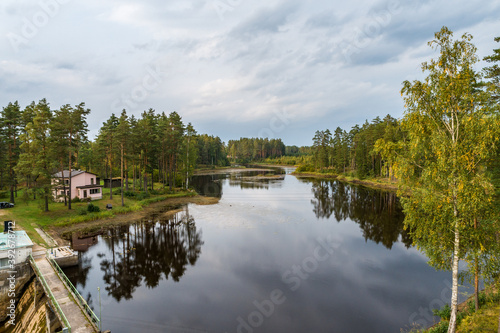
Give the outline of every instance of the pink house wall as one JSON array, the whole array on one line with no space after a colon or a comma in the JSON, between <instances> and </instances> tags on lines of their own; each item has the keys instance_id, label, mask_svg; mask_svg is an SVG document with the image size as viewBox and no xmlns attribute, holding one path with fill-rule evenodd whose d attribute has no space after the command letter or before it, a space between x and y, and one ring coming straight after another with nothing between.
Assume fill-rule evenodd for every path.
<instances>
[{"instance_id":1,"label":"pink house wall","mask_svg":"<svg viewBox=\"0 0 500 333\"><path fill-rule=\"evenodd\" d=\"M71 199L78 197L82 199L84 198L84 190L88 191L87 192L87 197L93 199L102 199L102 188L100 188L100 193L90 194L90 189L78 189L77 187L81 186L92 185L96 185L96 175L87 173L82 173L72 177L71 180ZM63 193L62 189L57 189L57 196ZM69 183L69 179L65 178L66 185ZM69 191L68 187L66 190Z\"/></svg>"}]
</instances>

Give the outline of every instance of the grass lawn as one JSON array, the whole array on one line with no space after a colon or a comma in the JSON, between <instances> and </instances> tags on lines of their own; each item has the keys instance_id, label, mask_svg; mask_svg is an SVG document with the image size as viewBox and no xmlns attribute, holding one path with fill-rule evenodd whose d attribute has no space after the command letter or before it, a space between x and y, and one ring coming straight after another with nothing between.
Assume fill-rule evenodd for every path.
<instances>
[{"instance_id":1,"label":"grass lawn","mask_svg":"<svg viewBox=\"0 0 500 333\"><path fill-rule=\"evenodd\" d=\"M109 199L110 192L109 188L103 189L103 199L92 201L92 204L100 208L100 212L92 213L87 212L88 203L84 202L73 202L71 211L64 203L54 202L49 202L49 212L43 212L43 200L38 199L26 201L22 201L22 190L18 192L18 197L14 208L4 209L0 210L3 220L10 220L15 221L16 227L25 230L33 242L46 246L43 240L35 230L36 227L43 229L48 229L52 227L60 227L83 222L90 221L112 217L115 215L141 210L146 206L152 203L176 197L192 196L196 193L179 190L173 193L163 193L163 189L162 184L157 183L154 189L161 193L157 195L151 195L145 198L139 197L141 199L124 197L124 207L121 206L121 194L113 194L113 199ZM105 208L107 204L112 204L113 209L109 211ZM114 191L120 190L115 188Z\"/></svg>"},{"instance_id":2,"label":"grass lawn","mask_svg":"<svg viewBox=\"0 0 500 333\"><path fill-rule=\"evenodd\" d=\"M484 333L488 332L493 333L497 333L498 329L500 310L500 305L489 304L484 308L482 308L477 312L465 318L460 324L457 329L457 333L473 332L474 333Z\"/></svg>"}]
</instances>

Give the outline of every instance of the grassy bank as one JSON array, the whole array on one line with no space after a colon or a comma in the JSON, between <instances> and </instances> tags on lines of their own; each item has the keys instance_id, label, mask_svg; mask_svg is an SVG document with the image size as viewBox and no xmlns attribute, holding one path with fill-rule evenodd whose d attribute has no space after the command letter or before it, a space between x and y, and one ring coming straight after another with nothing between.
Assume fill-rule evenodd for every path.
<instances>
[{"instance_id":1,"label":"grassy bank","mask_svg":"<svg viewBox=\"0 0 500 333\"><path fill-rule=\"evenodd\" d=\"M479 310L475 311L475 305L473 295L467 300L458 306L457 324L456 333L475 332L483 332L498 333L500 309L500 294L497 289L490 287L479 293ZM440 322L429 329L423 330L415 329L410 331L410 333L446 333L448 329L448 324L451 312L449 305L439 310L435 310L434 314L442 318Z\"/></svg>"},{"instance_id":2,"label":"grassy bank","mask_svg":"<svg viewBox=\"0 0 500 333\"><path fill-rule=\"evenodd\" d=\"M113 194L113 199L109 199L110 189L103 189L103 200L92 201L92 205L98 207L99 212L88 212L88 202L72 202L72 210L68 210L64 203L54 202L49 202L49 212L42 212L43 202L41 199L22 201L20 192L15 208L0 210L3 220L12 220L16 222L16 226L26 231L32 240L39 244L46 244L36 231L35 228L40 228L45 230L62 228L77 224L113 218L114 216L143 210L146 207L156 202L167 201L171 199L196 196L196 192L180 190L170 193L165 193L159 189L155 189L155 194L151 194L147 195L139 192L128 192L129 196L124 198L124 207L121 206L121 194ZM114 207L110 210L105 209L109 203ZM114 193L119 191L119 189L114 189Z\"/></svg>"},{"instance_id":3,"label":"grassy bank","mask_svg":"<svg viewBox=\"0 0 500 333\"><path fill-rule=\"evenodd\" d=\"M298 172L296 171L291 174L300 177L308 177L319 178L332 179L339 180L345 182L379 189L383 189L387 190L396 191L398 188L397 182L392 181L388 178L375 178L359 179L355 177L343 175L334 174L330 173L310 172Z\"/></svg>"}]
</instances>

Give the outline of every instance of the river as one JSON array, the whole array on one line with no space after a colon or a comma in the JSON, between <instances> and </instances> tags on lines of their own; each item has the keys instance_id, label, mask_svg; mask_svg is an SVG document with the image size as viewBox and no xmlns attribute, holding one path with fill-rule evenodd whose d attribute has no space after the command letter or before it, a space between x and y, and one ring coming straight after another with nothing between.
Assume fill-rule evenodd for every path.
<instances>
[{"instance_id":1,"label":"river","mask_svg":"<svg viewBox=\"0 0 500 333\"><path fill-rule=\"evenodd\" d=\"M102 328L117 333L140 332L288 332L398 332L402 329L409 330L412 321L427 326L434 320L429 308L441 306L450 299L450 272L438 272L427 265L425 256L411 246L411 240L402 227L404 217L395 194L328 180L301 179L289 174L282 178L270 179L254 178L258 173L229 173L218 175L200 176L193 178L193 184L202 194L221 198L219 204L206 206L188 205L172 216L161 211L131 225L111 229L101 235L75 241L73 245L80 251L80 265L65 272L102 320Z\"/></svg>"}]
</instances>

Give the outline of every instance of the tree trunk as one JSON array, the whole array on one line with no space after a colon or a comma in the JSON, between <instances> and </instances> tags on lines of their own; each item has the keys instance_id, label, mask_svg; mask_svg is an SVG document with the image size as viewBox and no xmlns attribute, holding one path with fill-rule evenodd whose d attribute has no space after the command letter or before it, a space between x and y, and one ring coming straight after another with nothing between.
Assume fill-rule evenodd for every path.
<instances>
[{"instance_id":1,"label":"tree trunk","mask_svg":"<svg viewBox=\"0 0 500 333\"><path fill-rule=\"evenodd\" d=\"M136 166L134 162L133 169L133 190L135 193L136 187Z\"/></svg>"},{"instance_id":2,"label":"tree trunk","mask_svg":"<svg viewBox=\"0 0 500 333\"><path fill-rule=\"evenodd\" d=\"M123 208L124 206L124 186L123 182L124 176L124 152L123 145L122 143L121 152L121 203Z\"/></svg>"},{"instance_id":3,"label":"tree trunk","mask_svg":"<svg viewBox=\"0 0 500 333\"><path fill-rule=\"evenodd\" d=\"M476 257L475 262L475 282L474 280L475 293L474 298L475 296L475 307L476 313L479 309L479 299L478 295L479 291L479 275L478 260Z\"/></svg>"},{"instance_id":4,"label":"tree trunk","mask_svg":"<svg viewBox=\"0 0 500 333\"><path fill-rule=\"evenodd\" d=\"M66 187L65 184L64 171L63 160L61 160L61 176L63 188L64 196L64 201L66 207L67 205ZM56 198L57 196L57 190L56 192Z\"/></svg>"},{"instance_id":5,"label":"tree trunk","mask_svg":"<svg viewBox=\"0 0 500 333\"><path fill-rule=\"evenodd\" d=\"M109 170L109 180L110 196L110 200L114 199L113 198L112 187L113 182L112 171L112 158L111 153L110 151L109 165L110 169Z\"/></svg>"},{"instance_id":6,"label":"tree trunk","mask_svg":"<svg viewBox=\"0 0 500 333\"><path fill-rule=\"evenodd\" d=\"M456 221L455 228L454 253L453 257L452 274L452 290L451 309L451 313L448 331L448 333L455 333L456 327L457 312L458 302L458 275L459 253L459 242L460 238L458 221Z\"/></svg>"},{"instance_id":7,"label":"tree trunk","mask_svg":"<svg viewBox=\"0 0 500 333\"><path fill-rule=\"evenodd\" d=\"M475 261L475 279L474 283L475 291L475 307L476 313L479 309L479 299L478 295L479 291L479 272L478 259L476 256ZM477 229L478 225L478 222L476 217L474 220L474 229Z\"/></svg>"},{"instance_id":8,"label":"tree trunk","mask_svg":"<svg viewBox=\"0 0 500 333\"><path fill-rule=\"evenodd\" d=\"M49 199L48 201L49 194L49 190L47 189L45 189L44 204L44 208L45 212L48 212L49 210Z\"/></svg>"},{"instance_id":9,"label":"tree trunk","mask_svg":"<svg viewBox=\"0 0 500 333\"><path fill-rule=\"evenodd\" d=\"M70 150L69 157L69 192L68 205L68 209L70 210L72 209L71 205L72 191L71 189L72 185L72 175L71 177L72 169L72 159L71 152ZM70 144L71 146L71 141ZM71 151L71 148L70 149Z\"/></svg>"},{"instance_id":10,"label":"tree trunk","mask_svg":"<svg viewBox=\"0 0 500 333\"><path fill-rule=\"evenodd\" d=\"M500 333L500 317L499 315L499 320L498 333Z\"/></svg>"},{"instance_id":11,"label":"tree trunk","mask_svg":"<svg viewBox=\"0 0 500 333\"><path fill-rule=\"evenodd\" d=\"M128 165L127 160L126 158L124 162L125 164L125 190L128 191L129 191L128 173L129 169L128 171Z\"/></svg>"}]
</instances>

